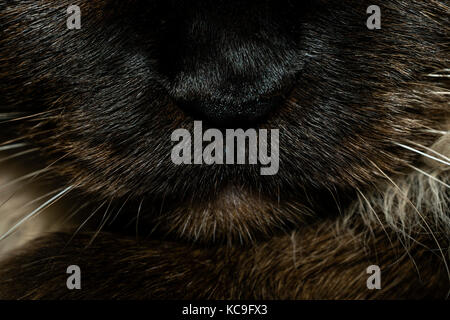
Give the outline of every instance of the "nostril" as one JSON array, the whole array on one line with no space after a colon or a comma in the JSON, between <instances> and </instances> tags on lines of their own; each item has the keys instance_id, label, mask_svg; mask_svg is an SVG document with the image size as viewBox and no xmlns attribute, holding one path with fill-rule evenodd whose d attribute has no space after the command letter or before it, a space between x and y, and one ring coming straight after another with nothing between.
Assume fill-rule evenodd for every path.
<instances>
[{"instance_id":1,"label":"nostril","mask_svg":"<svg viewBox=\"0 0 450 320\"><path fill-rule=\"evenodd\" d=\"M239 126L247 126L263 120L270 112L280 106L283 102L282 96L274 96L272 97L249 101L242 102L242 103L207 100L177 101L179 107L183 109L184 111L193 115L196 119L203 120L210 122L221 127L228 126L234 127Z\"/></svg>"}]
</instances>

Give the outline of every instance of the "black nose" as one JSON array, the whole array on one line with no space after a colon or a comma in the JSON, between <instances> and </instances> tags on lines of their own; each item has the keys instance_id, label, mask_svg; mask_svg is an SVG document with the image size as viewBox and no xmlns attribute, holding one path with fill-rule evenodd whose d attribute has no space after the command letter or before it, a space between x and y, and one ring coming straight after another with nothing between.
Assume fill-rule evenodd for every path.
<instances>
[{"instance_id":1,"label":"black nose","mask_svg":"<svg viewBox=\"0 0 450 320\"><path fill-rule=\"evenodd\" d=\"M198 119L205 120L214 124L224 126L246 126L261 121L271 113L271 111L279 107L283 103L283 99L280 95L275 97L265 98L238 103L235 101L207 101L203 100L189 101L178 101L178 106Z\"/></svg>"},{"instance_id":2,"label":"black nose","mask_svg":"<svg viewBox=\"0 0 450 320\"><path fill-rule=\"evenodd\" d=\"M234 1L191 1L173 21L169 21L164 29L166 41L161 40L161 47L157 57L157 71L162 78L161 83L178 106L198 119L212 122L220 127L229 126L250 126L268 116L275 109L281 106L284 102L282 97L288 95L296 80L298 73L303 67L303 50L297 46L283 27L284 20L269 9L266 1L250 1L250 9L244 9ZM259 14L248 14L249 10Z\"/></svg>"}]
</instances>

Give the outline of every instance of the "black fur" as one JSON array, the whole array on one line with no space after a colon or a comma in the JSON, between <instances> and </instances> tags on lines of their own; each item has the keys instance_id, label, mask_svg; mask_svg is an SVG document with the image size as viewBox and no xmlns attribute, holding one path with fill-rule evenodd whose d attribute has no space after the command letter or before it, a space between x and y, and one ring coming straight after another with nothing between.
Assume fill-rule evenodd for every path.
<instances>
[{"instance_id":1,"label":"black fur","mask_svg":"<svg viewBox=\"0 0 450 320\"><path fill-rule=\"evenodd\" d=\"M266 239L287 230L301 230L305 221L321 219L325 216L337 217L355 197L356 190L369 190L387 181L381 170L391 176L407 173L418 156L393 144L409 140L428 145L436 139L436 135L424 132L425 128L441 125L447 114L444 99L430 94L431 88L443 87L447 84L426 79L428 73L448 67L449 14L447 1L412 1L392 0L379 2L382 12L382 29L370 31L366 26L366 9L374 1L204 1L78 0L82 13L82 30L66 30L66 9L73 1L53 1L9 0L0 5L0 106L3 112L22 112L30 116L43 112L41 117L15 122L3 130L8 137L24 137L28 143L41 148L40 160L52 165L52 174L61 185L71 185L95 207L104 202L118 206L128 201L121 215L128 219L143 207L142 228L148 232L155 229L158 237L176 234L177 241L197 239L209 244L244 242ZM205 127L248 127L280 129L280 170L276 176L260 176L258 166L240 165L175 165L170 161L172 131L179 128L192 129L194 120L205 120Z\"/></svg>"}]
</instances>

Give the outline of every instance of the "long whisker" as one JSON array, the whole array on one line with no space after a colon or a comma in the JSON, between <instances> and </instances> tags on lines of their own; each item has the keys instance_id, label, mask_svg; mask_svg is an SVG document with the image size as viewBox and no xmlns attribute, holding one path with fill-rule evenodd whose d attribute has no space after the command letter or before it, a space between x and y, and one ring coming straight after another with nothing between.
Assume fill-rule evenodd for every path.
<instances>
[{"instance_id":1,"label":"long whisker","mask_svg":"<svg viewBox=\"0 0 450 320\"><path fill-rule=\"evenodd\" d=\"M113 218L109 223L108 226L111 226L115 220L116 220L122 210L130 198L131 197L131 193L130 193L119 209Z\"/></svg>"},{"instance_id":2,"label":"long whisker","mask_svg":"<svg viewBox=\"0 0 450 320\"><path fill-rule=\"evenodd\" d=\"M429 74L426 76L430 77L439 78L450 78L450 75L440 74Z\"/></svg>"},{"instance_id":3,"label":"long whisker","mask_svg":"<svg viewBox=\"0 0 450 320\"><path fill-rule=\"evenodd\" d=\"M34 174L27 182L22 184L16 188L15 189L11 194L4 202L0 204L0 208L1 207L6 203L13 197L14 197L17 192L21 189L27 185L31 184L39 175L40 173L48 171L58 162L70 154L71 153L67 153L48 165L48 166L43 169L42 171L34 172Z\"/></svg>"},{"instance_id":4,"label":"long whisker","mask_svg":"<svg viewBox=\"0 0 450 320\"><path fill-rule=\"evenodd\" d=\"M64 188L58 188L34 199L28 202L23 205L18 209L16 210L20 211L20 210L29 206L37 202L38 202L43 199L48 198L48 197L61 191Z\"/></svg>"},{"instance_id":5,"label":"long whisker","mask_svg":"<svg viewBox=\"0 0 450 320\"><path fill-rule=\"evenodd\" d=\"M112 203L112 198L109 202L107 207L100 222L100 226L103 225L104 221L109 219L110 214L108 214Z\"/></svg>"},{"instance_id":6,"label":"long whisker","mask_svg":"<svg viewBox=\"0 0 450 320\"><path fill-rule=\"evenodd\" d=\"M0 120L8 120L16 118L20 116L24 115L24 113L14 112L10 112L12 113L0 113Z\"/></svg>"},{"instance_id":7,"label":"long whisker","mask_svg":"<svg viewBox=\"0 0 450 320\"><path fill-rule=\"evenodd\" d=\"M448 188L450 188L450 185L442 181L428 173L414 166L410 165L408 166L410 167L418 172L423 174L439 183L447 187Z\"/></svg>"},{"instance_id":8,"label":"long whisker","mask_svg":"<svg viewBox=\"0 0 450 320\"><path fill-rule=\"evenodd\" d=\"M26 116L23 116L24 113L11 113L12 116L8 116L8 114L6 113L0 114L0 120L5 120L1 122L0 123L1 124L10 122L14 122L28 119L38 117L38 116L51 113L51 111L46 111ZM6 116L3 118L2 119L1 115L2 115Z\"/></svg>"},{"instance_id":9,"label":"long whisker","mask_svg":"<svg viewBox=\"0 0 450 320\"><path fill-rule=\"evenodd\" d=\"M86 203L85 203L75 210L62 220L61 225L64 225L69 221L77 214L91 203L88 202Z\"/></svg>"},{"instance_id":10,"label":"long whisker","mask_svg":"<svg viewBox=\"0 0 450 320\"><path fill-rule=\"evenodd\" d=\"M75 231L71 237L66 244L64 248L67 247L67 246L73 239L84 226L103 206L107 201L106 199L102 204L88 216L85 220Z\"/></svg>"},{"instance_id":11,"label":"long whisker","mask_svg":"<svg viewBox=\"0 0 450 320\"><path fill-rule=\"evenodd\" d=\"M142 207L142 204L144 199L143 198L140 202L138 209L136 220L136 239L138 239L138 235L139 219Z\"/></svg>"},{"instance_id":12,"label":"long whisker","mask_svg":"<svg viewBox=\"0 0 450 320\"><path fill-rule=\"evenodd\" d=\"M100 224L100 226L94 235L86 246L86 248L90 246L96 238L103 228L106 223L107 223L110 216L110 213L107 215L111 205L112 201L113 200L110 200L108 205L102 218L102 220Z\"/></svg>"},{"instance_id":13,"label":"long whisker","mask_svg":"<svg viewBox=\"0 0 450 320\"><path fill-rule=\"evenodd\" d=\"M450 161L450 158L434 150L433 149L422 145L414 142L409 142L419 147L421 147L432 153L433 153L438 156L439 156L448 161Z\"/></svg>"},{"instance_id":14,"label":"long whisker","mask_svg":"<svg viewBox=\"0 0 450 320\"><path fill-rule=\"evenodd\" d=\"M38 170L31 173L25 175L21 177L11 181L2 185L0 185L0 190L17 183L27 179L41 173L46 172L50 170L50 168L46 168L44 169Z\"/></svg>"},{"instance_id":15,"label":"long whisker","mask_svg":"<svg viewBox=\"0 0 450 320\"><path fill-rule=\"evenodd\" d=\"M13 144L2 146L0 146L0 151L4 151L20 148L24 147L28 145L27 143L15 143L17 144Z\"/></svg>"},{"instance_id":16,"label":"long whisker","mask_svg":"<svg viewBox=\"0 0 450 320\"><path fill-rule=\"evenodd\" d=\"M26 221L32 218L41 213L41 212L49 207L57 201L71 190L71 189L75 186L71 185L60 192L44 203L22 219L12 227L4 234L0 237L0 241L1 241L10 235Z\"/></svg>"},{"instance_id":17,"label":"long whisker","mask_svg":"<svg viewBox=\"0 0 450 320\"><path fill-rule=\"evenodd\" d=\"M450 131L436 130L432 129L428 129L423 131L426 132L435 134L439 134L443 135L450 134Z\"/></svg>"},{"instance_id":18,"label":"long whisker","mask_svg":"<svg viewBox=\"0 0 450 320\"><path fill-rule=\"evenodd\" d=\"M0 142L0 146L2 146L6 145L27 139L30 139L37 136L41 136L47 134L51 134L53 131L50 129L46 130L36 131L35 132L17 137L13 139L8 140L1 143ZM1 121L0 123L1 125Z\"/></svg>"},{"instance_id":19,"label":"long whisker","mask_svg":"<svg viewBox=\"0 0 450 320\"><path fill-rule=\"evenodd\" d=\"M406 149L414 152L421 155L436 161L444 164L450 166L450 162L448 161L442 160L440 159L425 153L418 150L409 146L404 145L399 143L394 143L397 145Z\"/></svg>"},{"instance_id":20,"label":"long whisker","mask_svg":"<svg viewBox=\"0 0 450 320\"><path fill-rule=\"evenodd\" d=\"M9 160L31 153L32 153L39 150L41 148L33 148L31 149L16 153L10 156L5 157L0 159L0 163Z\"/></svg>"},{"instance_id":21,"label":"long whisker","mask_svg":"<svg viewBox=\"0 0 450 320\"><path fill-rule=\"evenodd\" d=\"M435 77L439 78L443 77L444 78L450 78L450 75L448 74L444 74L442 73L450 72L450 69L441 69L443 70L438 70L434 72L427 75L429 77Z\"/></svg>"},{"instance_id":22,"label":"long whisker","mask_svg":"<svg viewBox=\"0 0 450 320\"><path fill-rule=\"evenodd\" d=\"M444 264L447 272L448 277L450 280L450 270L446 259L441 246L434 233L426 220L417 208L398 185L382 170L377 166L374 162L370 161L375 168L387 179L392 183L392 184L399 192L410 204L419 216L424 223L426 227L430 233L433 239L437 245L440 253L443 259Z\"/></svg>"},{"instance_id":23,"label":"long whisker","mask_svg":"<svg viewBox=\"0 0 450 320\"><path fill-rule=\"evenodd\" d=\"M376 218L380 225L382 229L385 233L391 245L392 246L394 246L390 237L381 220L376 212L365 195L363 194L359 188L356 188L356 189L359 194L364 200ZM408 252L408 251L405 246L406 251Z\"/></svg>"},{"instance_id":24,"label":"long whisker","mask_svg":"<svg viewBox=\"0 0 450 320\"><path fill-rule=\"evenodd\" d=\"M450 91L437 91L433 92L434 94L443 95L450 95Z\"/></svg>"}]
</instances>

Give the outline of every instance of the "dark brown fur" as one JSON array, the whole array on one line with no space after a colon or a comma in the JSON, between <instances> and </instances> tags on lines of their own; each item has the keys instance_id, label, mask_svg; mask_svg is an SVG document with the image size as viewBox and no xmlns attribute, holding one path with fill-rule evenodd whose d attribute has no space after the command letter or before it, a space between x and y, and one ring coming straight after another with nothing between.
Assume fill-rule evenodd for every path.
<instances>
[{"instance_id":1,"label":"dark brown fur","mask_svg":"<svg viewBox=\"0 0 450 320\"><path fill-rule=\"evenodd\" d=\"M445 298L449 292L448 253L450 230L449 215L448 169L433 161L424 165L422 157L397 145L414 143L449 156L448 137L449 114L447 77L436 78L429 75L449 68L449 6L445 1L382 1L382 30L370 32L365 26L367 1L306 1L296 4L286 1L281 9L268 0L269 12L261 2L239 4L232 2L176 3L106 0L82 1L83 27L80 31L65 30L65 11L70 1L8 1L0 6L0 112L22 112L1 129L6 143L25 142L40 151L28 159L51 169L38 177L51 186L72 186L71 202L88 206L79 214L86 219L95 211L98 233L49 233L11 253L0 263L0 298L12 299L107 298L242 298L285 299ZM197 101L222 78L230 85L248 89L232 91L235 104L241 103L243 92L261 91L262 80L277 82L278 74L287 75L278 85L288 82L294 87L283 95L284 102L254 126L281 129L280 170L276 176L261 177L256 166L175 166L170 160L170 133L177 128L191 129L199 114L182 108L183 103ZM67 265L78 264L83 272L82 291L68 291L65 285ZM367 290L367 266L378 263L382 270L382 290ZM262 63L231 72L229 66L242 64L241 55ZM429 170L440 182L418 178L411 166ZM230 98L226 93L214 91L212 101L223 101ZM149 239L133 239L134 232L150 234ZM281 89L274 85L267 94L278 95ZM202 70L216 70L214 78ZM196 80L186 86L189 76Z\"/></svg>"},{"instance_id":2,"label":"dark brown fur","mask_svg":"<svg viewBox=\"0 0 450 320\"><path fill-rule=\"evenodd\" d=\"M280 236L248 248L236 247L199 247L172 242L150 241L138 243L134 240L109 234L100 234L92 244L86 248L94 234L79 235L65 247L70 238L70 234L58 233L40 239L31 245L17 258L13 258L4 265L2 290L0 294L1 298L42 299L171 299L175 298L192 299L396 299L442 298L446 296L449 286L447 275L440 254L426 251L421 245L413 244L406 254L404 247L394 234L392 243L381 230L370 236L356 226L346 226L342 231L326 222L286 236ZM69 291L65 288L67 261L80 266L83 280L82 290ZM368 290L366 286L366 267L376 263L382 270L383 290Z\"/></svg>"}]
</instances>

